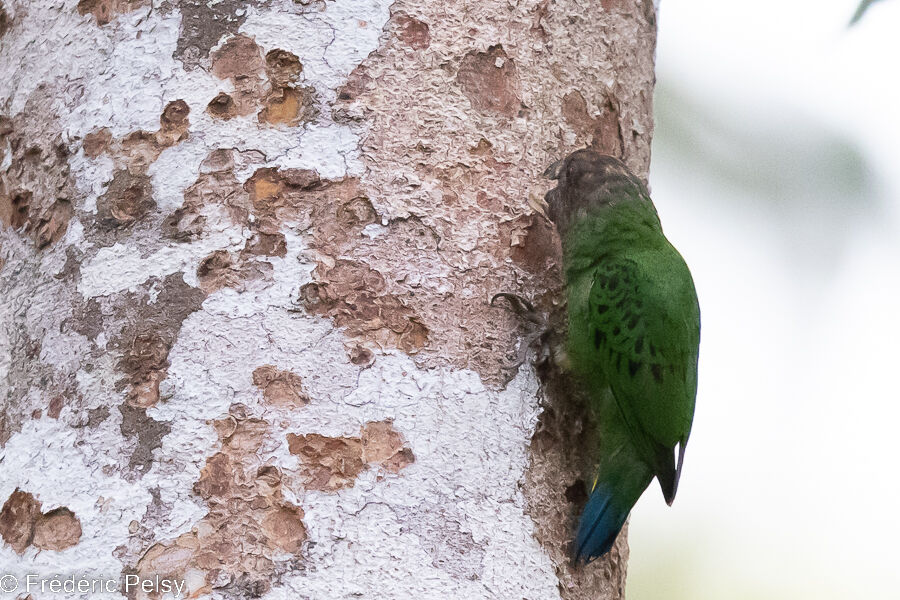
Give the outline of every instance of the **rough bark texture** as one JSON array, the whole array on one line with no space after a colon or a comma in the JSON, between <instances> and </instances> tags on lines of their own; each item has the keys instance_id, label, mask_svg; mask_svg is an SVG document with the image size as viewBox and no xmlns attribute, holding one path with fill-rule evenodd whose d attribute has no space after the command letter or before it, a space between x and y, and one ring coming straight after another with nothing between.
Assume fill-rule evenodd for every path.
<instances>
[{"instance_id":1,"label":"rough bark texture","mask_svg":"<svg viewBox=\"0 0 900 600\"><path fill-rule=\"evenodd\" d=\"M608 558L574 571L567 562L575 519L583 502L582 418L562 383L541 387L533 368L514 364L522 332L516 317L487 303L494 291L518 291L549 311L559 300L558 239L526 201L549 186L538 176L550 162L587 143L621 155L635 172L646 173L649 161L656 10L648 0L478 2L465 0L2 0L0 7L0 380L0 573L62 575L80 569L107 576L168 574L185 579L192 595L228 598L622 598L627 549L623 538Z\"/></svg>"}]
</instances>

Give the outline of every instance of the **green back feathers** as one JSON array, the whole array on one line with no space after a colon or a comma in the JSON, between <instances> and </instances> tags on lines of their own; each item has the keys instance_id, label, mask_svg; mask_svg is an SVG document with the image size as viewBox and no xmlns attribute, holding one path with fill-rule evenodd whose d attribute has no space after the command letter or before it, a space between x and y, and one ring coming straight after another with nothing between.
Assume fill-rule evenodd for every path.
<instances>
[{"instance_id":1,"label":"green back feathers","mask_svg":"<svg viewBox=\"0 0 900 600\"><path fill-rule=\"evenodd\" d=\"M582 150L568 157L559 174L560 185L548 195L550 211L562 237L568 294L569 356L573 370L595 391L610 386L633 446L659 479L668 503L675 497L682 456L675 458L676 445L683 451L691 430L697 383L697 366L699 335L699 308L691 275L682 257L664 236L657 214L643 185L618 160Z\"/></svg>"}]
</instances>

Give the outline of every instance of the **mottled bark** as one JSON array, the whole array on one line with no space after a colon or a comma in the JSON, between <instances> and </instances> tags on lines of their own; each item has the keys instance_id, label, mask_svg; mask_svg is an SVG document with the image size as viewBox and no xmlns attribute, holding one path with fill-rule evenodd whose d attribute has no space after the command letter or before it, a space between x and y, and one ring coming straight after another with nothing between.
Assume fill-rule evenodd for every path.
<instances>
[{"instance_id":1,"label":"mottled bark","mask_svg":"<svg viewBox=\"0 0 900 600\"><path fill-rule=\"evenodd\" d=\"M549 162L586 143L623 156L633 170L645 175L649 162L655 14L650 0L488 2L403 0L3 0L0 6L0 376L0 574L68 575L77 570L104 577L168 575L185 582L192 595L222 598L622 598L627 548L623 537L607 559L572 570L569 545L584 497L583 418L559 381L542 387L531 364L514 364L524 333L516 316L487 302L495 291L517 291L548 312L559 300L558 239L527 201L549 187L539 176Z\"/></svg>"}]
</instances>

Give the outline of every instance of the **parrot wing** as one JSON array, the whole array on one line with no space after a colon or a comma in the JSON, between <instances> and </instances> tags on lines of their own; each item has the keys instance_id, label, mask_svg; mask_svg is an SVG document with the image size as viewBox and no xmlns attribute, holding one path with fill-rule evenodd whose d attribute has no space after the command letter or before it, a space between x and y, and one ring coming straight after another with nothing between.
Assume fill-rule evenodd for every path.
<instances>
[{"instance_id":1,"label":"parrot wing","mask_svg":"<svg viewBox=\"0 0 900 600\"><path fill-rule=\"evenodd\" d=\"M629 250L622 254L604 256L594 268L587 310L590 339L595 349L596 365L609 383L634 444L652 467L660 482L667 502L671 504L676 492L684 451L692 422L697 382L697 362L699 339L699 309L692 279L684 261L674 248L667 242L650 249ZM677 445L679 454L676 465L675 450Z\"/></svg>"}]
</instances>

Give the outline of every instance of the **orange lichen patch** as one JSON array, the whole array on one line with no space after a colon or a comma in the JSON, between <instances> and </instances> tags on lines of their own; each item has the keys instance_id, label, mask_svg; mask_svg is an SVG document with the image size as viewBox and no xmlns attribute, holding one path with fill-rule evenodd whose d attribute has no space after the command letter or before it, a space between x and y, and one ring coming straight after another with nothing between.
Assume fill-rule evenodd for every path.
<instances>
[{"instance_id":1,"label":"orange lichen patch","mask_svg":"<svg viewBox=\"0 0 900 600\"><path fill-rule=\"evenodd\" d=\"M395 33L400 41L410 48L416 50L422 50L428 48L430 44L430 30L427 24L408 15L403 13L398 13L392 17L393 24Z\"/></svg>"},{"instance_id":2,"label":"orange lichen patch","mask_svg":"<svg viewBox=\"0 0 900 600\"><path fill-rule=\"evenodd\" d=\"M317 434L298 435L289 433L287 439L290 453L298 456L301 464L301 476L307 489L331 491L353 486L357 476L370 465L379 465L387 471L395 473L415 460L411 449L407 447L401 434L394 429L391 421L369 422L362 427L360 437L329 437Z\"/></svg>"},{"instance_id":3,"label":"orange lichen patch","mask_svg":"<svg viewBox=\"0 0 900 600\"><path fill-rule=\"evenodd\" d=\"M149 176L144 173L131 174L127 169L119 169L114 173L112 181L104 194L97 201L97 212L100 223L107 227L114 228L127 226L140 219L156 206L152 196L152 187Z\"/></svg>"},{"instance_id":4,"label":"orange lichen patch","mask_svg":"<svg viewBox=\"0 0 900 600\"><path fill-rule=\"evenodd\" d=\"M281 553L300 555L307 536L302 509L285 500L282 493L282 475L277 467L261 463L258 454L269 430L269 424L262 419L247 418L245 406L234 405L228 417L212 422L221 440L221 450L208 459L193 490L208 504L209 512L187 533L172 541L156 544L147 550L136 566L137 573L145 576L163 574L186 578L192 595L208 593L213 589L234 586L257 589L269 580L275 569L275 562Z\"/></svg>"},{"instance_id":5,"label":"orange lichen patch","mask_svg":"<svg viewBox=\"0 0 900 600\"><path fill-rule=\"evenodd\" d=\"M258 114L258 120L262 123L268 123L274 125L280 124L294 126L303 122L308 122L315 118L317 111L315 104L315 92L313 87L294 88L288 87L282 87L274 90L266 99L264 107Z\"/></svg>"},{"instance_id":6,"label":"orange lichen patch","mask_svg":"<svg viewBox=\"0 0 900 600\"><path fill-rule=\"evenodd\" d=\"M515 116L521 108L521 103L518 97L519 84L515 64L506 54L501 45L495 45L488 48L487 52L471 52L463 58L457 76L457 81L463 92L469 99L473 107L481 112L498 114L509 117Z\"/></svg>"},{"instance_id":7,"label":"orange lichen patch","mask_svg":"<svg viewBox=\"0 0 900 600\"><path fill-rule=\"evenodd\" d=\"M259 169L245 183L244 188L249 194L254 214L258 221L259 231L272 234L280 232L282 222L298 222L303 228L312 225L313 212L317 210L323 211L327 208L316 203L325 201L323 197L340 196L345 188L353 187L358 189L356 182L323 182L315 171L298 169L281 170L274 168Z\"/></svg>"},{"instance_id":8,"label":"orange lichen patch","mask_svg":"<svg viewBox=\"0 0 900 600\"><path fill-rule=\"evenodd\" d=\"M383 346L398 347L411 355L428 343L428 329L419 319L412 309L408 308L400 298L386 291L386 284L383 275L364 264L345 260L337 260L333 266L318 265L313 273L315 281L301 288L300 301L310 313L331 317L338 326L346 328L347 334L372 340Z\"/></svg>"},{"instance_id":9,"label":"orange lichen patch","mask_svg":"<svg viewBox=\"0 0 900 600\"><path fill-rule=\"evenodd\" d=\"M267 75L273 87L285 87L293 85L299 80L303 67L297 56L290 52L279 49L275 49L268 52L265 58Z\"/></svg>"},{"instance_id":10,"label":"orange lichen patch","mask_svg":"<svg viewBox=\"0 0 900 600\"><path fill-rule=\"evenodd\" d=\"M110 130L105 127L85 135L82 146L86 156L90 158L96 158L106 151L109 147L112 140L112 134Z\"/></svg>"},{"instance_id":11,"label":"orange lichen patch","mask_svg":"<svg viewBox=\"0 0 900 600\"><path fill-rule=\"evenodd\" d=\"M40 509L40 502L31 494L16 488L5 502L0 512L0 536L18 554L23 554L32 541L34 533L34 526L41 514Z\"/></svg>"},{"instance_id":12,"label":"orange lichen patch","mask_svg":"<svg viewBox=\"0 0 900 600\"><path fill-rule=\"evenodd\" d=\"M6 501L0 511L0 537L20 555L31 545L42 550L62 550L78 544L82 533L80 522L71 510L65 507L56 508L46 513L41 514L41 503L31 494L16 488Z\"/></svg>"},{"instance_id":13,"label":"orange lichen patch","mask_svg":"<svg viewBox=\"0 0 900 600\"><path fill-rule=\"evenodd\" d=\"M73 546L77 544L82 534L82 528L79 520L72 511L62 506L40 516L35 524L32 544L38 549L59 551Z\"/></svg>"},{"instance_id":14,"label":"orange lichen patch","mask_svg":"<svg viewBox=\"0 0 900 600\"><path fill-rule=\"evenodd\" d=\"M264 365L255 369L252 373L253 383L263 391L266 402L272 405L283 407L296 408L309 404L310 399L304 389L301 377L289 371L278 370L274 365Z\"/></svg>"},{"instance_id":15,"label":"orange lichen patch","mask_svg":"<svg viewBox=\"0 0 900 600\"><path fill-rule=\"evenodd\" d=\"M0 172L0 223L30 237L39 249L54 243L64 235L74 212L71 200L76 194L70 175L68 163L69 149L58 136L46 130L46 113L52 110L49 99L39 95L43 90L38 90L27 102L24 110L14 118L0 117L0 163L7 163L9 167Z\"/></svg>"},{"instance_id":16,"label":"orange lichen patch","mask_svg":"<svg viewBox=\"0 0 900 600\"><path fill-rule=\"evenodd\" d=\"M129 12L150 4L150 0L80 0L76 8L81 15L92 14L99 25L104 25L112 21L117 15Z\"/></svg>"}]
</instances>

